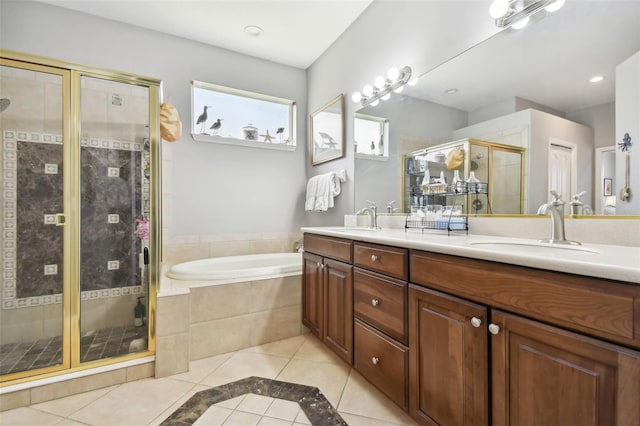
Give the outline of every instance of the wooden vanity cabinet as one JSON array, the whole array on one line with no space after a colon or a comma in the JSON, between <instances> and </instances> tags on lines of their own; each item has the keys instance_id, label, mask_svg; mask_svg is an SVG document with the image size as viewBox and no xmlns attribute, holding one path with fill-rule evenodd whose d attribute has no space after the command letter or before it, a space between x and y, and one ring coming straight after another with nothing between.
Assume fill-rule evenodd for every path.
<instances>
[{"instance_id":1,"label":"wooden vanity cabinet","mask_svg":"<svg viewBox=\"0 0 640 426\"><path fill-rule=\"evenodd\" d=\"M348 364L353 365L353 289L352 242L349 240L305 234L304 238L303 273L303 286L302 290L303 308L302 322L315 335L320 339Z\"/></svg>"},{"instance_id":2,"label":"wooden vanity cabinet","mask_svg":"<svg viewBox=\"0 0 640 426\"><path fill-rule=\"evenodd\" d=\"M408 250L381 245L358 242L354 242L354 368L358 371L399 406L407 411L409 406L408 395L408 343L406 314L408 265Z\"/></svg>"},{"instance_id":3,"label":"wooden vanity cabinet","mask_svg":"<svg viewBox=\"0 0 640 426\"><path fill-rule=\"evenodd\" d=\"M410 413L416 420L428 425L488 424L490 417L491 425L640 425L640 352L601 340L597 336L606 335L611 341L636 342L640 287L613 282L456 257L423 252L413 252L410 260L411 282L409 296L410 378ZM451 292L456 296L432 289L433 287ZM578 332L590 330L591 337Z\"/></svg>"},{"instance_id":4,"label":"wooden vanity cabinet","mask_svg":"<svg viewBox=\"0 0 640 426\"><path fill-rule=\"evenodd\" d=\"M409 323L410 355L409 367L410 381L410 412L413 418L425 425L487 425L489 404L488 383L489 366L488 361L488 341L486 327L488 312L487 307L439 292L411 284L409 290Z\"/></svg>"}]
</instances>

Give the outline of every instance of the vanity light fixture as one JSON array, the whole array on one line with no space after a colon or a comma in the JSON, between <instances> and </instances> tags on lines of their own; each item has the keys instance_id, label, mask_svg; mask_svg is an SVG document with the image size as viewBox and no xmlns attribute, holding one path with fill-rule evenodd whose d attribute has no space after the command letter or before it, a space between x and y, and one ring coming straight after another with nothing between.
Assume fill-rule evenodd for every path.
<instances>
[{"instance_id":1,"label":"vanity light fixture","mask_svg":"<svg viewBox=\"0 0 640 426\"><path fill-rule=\"evenodd\" d=\"M401 69L391 68L387 74L387 78L380 76L376 77L373 85L367 85L363 87L362 93L355 91L352 95L353 102L360 103L363 107L368 106L377 106L380 100L384 101L389 99L392 92L399 93L403 90L404 85L408 84L412 86L417 83L417 78L411 79L412 70L410 66L406 66Z\"/></svg>"},{"instance_id":2,"label":"vanity light fixture","mask_svg":"<svg viewBox=\"0 0 640 426\"><path fill-rule=\"evenodd\" d=\"M530 2L518 0L493 0L490 6L489 11L490 16L495 19L495 25L501 28L510 27L516 29L522 29L529 23L530 16L544 9L548 12L554 12L560 9L564 4L566 0L535 0Z\"/></svg>"}]
</instances>

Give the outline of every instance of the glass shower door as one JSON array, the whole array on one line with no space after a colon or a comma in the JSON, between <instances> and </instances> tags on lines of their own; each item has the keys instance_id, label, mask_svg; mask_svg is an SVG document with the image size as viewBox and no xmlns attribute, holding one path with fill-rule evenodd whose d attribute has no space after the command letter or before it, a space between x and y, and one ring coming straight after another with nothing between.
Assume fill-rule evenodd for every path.
<instances>
[{"instance_id":1,"label":"glass shower door","mask_svg":"<svg viewBox=\"0 0 640 426\"><path fill-rule=\"evenodd\" d=\"M150 216L149 101L149 88L89 75L81 75L79 83L80 119L80 356L79 362L89 362L148 350L148 271L145 265L145 249L149 242L148 220Z\"/></svg>"},{"instance_id":2,"label":"glass shower door","mask_svg":"<svg viewBox=\"0 0 640 426\"><path fill-rule=\"evenodd\" d=\"M69 237L63 225L65 211L64 182L68 173L67 153L69 148L67 119L69 72L56 68L0 59L0 130L2 158L0 178L2 188L0 210L1 229L2 289L0 296L0 374L4 380L68 368L70 362L69 347L70 323L64 320L69 307L68 266L65 261Z\"/></svg>"}]
</instances>

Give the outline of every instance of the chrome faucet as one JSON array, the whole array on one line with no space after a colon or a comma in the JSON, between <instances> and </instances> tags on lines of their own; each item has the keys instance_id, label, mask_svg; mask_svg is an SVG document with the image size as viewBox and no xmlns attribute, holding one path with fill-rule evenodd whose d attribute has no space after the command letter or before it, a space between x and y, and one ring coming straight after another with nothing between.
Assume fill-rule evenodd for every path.
<instances>
[{"instance_id":1,"label":"chrome faucet","mask_svg":"<svg viewBox=\"0 0 640 426\"><path fill-rule=\"evenodd\" d=\"M368 214L370 217L370 224L369 229L380 229L377 224L377 207L375 202L370 201L366 200L370 207L364 208L363 208L356 213L357 214Z\"/></svg>"},{"instance_id":2,"label":"chrome faucet","mask_svg":"<svg viewBox=\"0 0 640 426\"><path fill-rule=\"evenodd\" d=\"M562 197L554 190L550 191L550 192L554 199L550 203L546 203L540 206L537 213L539 215L550 215L552 224L551 234L551 238L546 240L541 240L539 242L555 244L563 244L580 245L581 243L574 241L566 240L565 236L564 219L564 208L565 202L560 199Z\"/></svg>"}]
</instances>

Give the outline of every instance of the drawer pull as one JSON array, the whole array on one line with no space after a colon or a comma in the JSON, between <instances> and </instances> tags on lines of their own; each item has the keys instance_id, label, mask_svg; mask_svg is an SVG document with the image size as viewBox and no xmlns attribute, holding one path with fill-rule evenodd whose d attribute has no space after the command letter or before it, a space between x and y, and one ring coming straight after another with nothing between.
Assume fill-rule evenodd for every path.
<instances>
[{"instance_id":1,"label":"drawer pull","mask_svg":"<svg viewBox=\"0 0 640 426\"><path fill-rule=\"evenodd\" d=\"M374 263L375 262L380 258L377 255L373 254L371 255L371 259Z\"/></svg>"},{"instance_id":2,"label":"drawer pull","mask_svg":"<svg viewBox=\"0 0 640 426\"><path fill-rule=\"evenodd\" d=\"M317 262L316 265L317 268L321 268L321 263L319 262Z\"/></svg>"},{"instance_id":3,"label":"drawer pull","mask_svg":"<svg viewBox=\"0 0 640 426\"><path fill-rule=\"evenodd\" d=\"M471 325L476 328L480 327L482 324L482 320L476 317L473 317L470 322L471 322Z\"/></svg>"},{"instance_id":4,"label":"drawer pull","mask_svg":"<svg viewBox=\"0 0 640 426\"><path fill-rule=\"evenodd\" d=\"M491 334L496 335L500 332L500 328L498 325L491 323L488 327L488 329Z\"/></svg>"},{"instance_id":5,"label":"drawer pull","mask_svg":"<svg viewBox=\"0 0 640 426\"><path fill-rule=\"evenodd\" d=\"M372 357L372 359L371 360L374 365L377 365L379 362L379 358L377 357Z\"/></svg>"},{"instance_id":6,"label":"drawer pull","mask_svg":"<svg viewBox=\"0 0 640 426\"><path fill-rule=\"evenodd\" d=\"M375 307L379 305L380 301L379 300L374 298L374 299L371 300L371 305Z\"/></svg>"}]
</instances>

